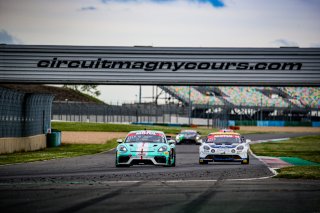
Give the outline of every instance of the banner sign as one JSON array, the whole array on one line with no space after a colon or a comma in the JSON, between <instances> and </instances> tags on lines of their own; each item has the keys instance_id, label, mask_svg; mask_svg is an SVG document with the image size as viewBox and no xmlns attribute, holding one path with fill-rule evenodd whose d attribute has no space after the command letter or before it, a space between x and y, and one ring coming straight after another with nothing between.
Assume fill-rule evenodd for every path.
<instances>
[{"instance_id":1,"label":"banner sign","mask_svg":"<svg viewBox=\"0 0 320 213\"><path fill-rule=\"evenodd\" d=\"M153 47L102 47L68 46L44 46L22 45L0 45L0 81L4 83L42 83L65 84L112 84L151 85L234 85L307 86L320 86L320 48L175 48Z\"/></svg>"}]
</instances>

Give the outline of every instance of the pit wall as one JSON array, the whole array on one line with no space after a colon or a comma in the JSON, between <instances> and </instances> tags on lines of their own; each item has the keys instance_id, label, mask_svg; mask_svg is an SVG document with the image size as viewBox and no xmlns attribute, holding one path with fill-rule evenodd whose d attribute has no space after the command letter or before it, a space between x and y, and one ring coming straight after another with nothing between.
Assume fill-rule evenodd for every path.
<instances>
[{"instance_id":1,"label":"pit wall","mask_svg":"<svg viewBox=\"0 0 320 213\"><path fill-rule=\"evenodd\" d=\"M46 148L46 135L44 134L40 134L42 135L37 135L33 136L25 137L0 138L0 154L11 153L15 152L28 151L32 151L39 150L45 148Z\"/></svg>"}]
</instances>

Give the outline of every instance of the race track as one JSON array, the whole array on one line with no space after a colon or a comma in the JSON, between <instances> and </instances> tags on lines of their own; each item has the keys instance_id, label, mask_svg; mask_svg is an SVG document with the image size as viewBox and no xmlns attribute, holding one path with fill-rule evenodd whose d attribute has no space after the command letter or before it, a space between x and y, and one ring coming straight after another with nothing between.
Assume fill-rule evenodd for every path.
<instances>
[{"instance_id":1,"label":"race track","mask_svg":"<svg viewBox=\"0 0 320 213\"><path fill-rule=\"evenodd\" d=\"M274 174L262 162L250 155L250 165L242 165L238 163L212 163L208 165L198 165L198 145L178 145L177 150L177 164L175 168L151 166L133 166L129 168L118 168L114 167L115 152L111 151L89 156L12 165L0 167L0 207L10 212L124 212L132 211L137 212L207 212L211 210L218 210L224 212L241 212L246 210L246 205L250 204L252 210L267 212L272 209L276 212L283 212L283 204L289 212L320 212L320 181L281 180L269 178ZM301 133L297 134L250 135L249 138L256 140L290 137L304 135ZM233 204L227 201L234 200Z\"/></svg>"}]
</instances>

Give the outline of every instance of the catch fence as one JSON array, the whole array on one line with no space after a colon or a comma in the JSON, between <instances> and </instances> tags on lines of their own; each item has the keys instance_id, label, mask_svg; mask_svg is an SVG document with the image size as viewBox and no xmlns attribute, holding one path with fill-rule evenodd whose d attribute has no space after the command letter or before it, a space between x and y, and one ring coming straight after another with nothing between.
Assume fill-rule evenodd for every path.
<instances>
[{"instance_id":1,"label":"catch fence","mask_svg":"<svg viewBox=\"0 0 320 213\"><path fill-rule=\"evenodd\" d=\"M251 125L255 126L280 124L276 121L280 121L286 126L313 126L315 122L319 122L320 119L318 111L312 111L309 109L296 109L280 107L244 107L225 104L224 106L206 105L185 105L173 103L161 104L150 103L114 104L100 104L66 101L54 101L52 108L52 120L66 121L85 122L114 123L132 123L155 124L178 125L201 125L211 127L224 128L231 125Z\"/></svg>"},{"instance_id":2,"label":"catch fence","mask_svg":"<svg viewBox=\"0 0 320 213\"><path fill-rule=\"evenodd\" d=\"M203 118L197 118L193 117L192 107L174 104L169 104L157 105L152 103L144 104L124 104L120 105L102 104L98 104L64 101L54 101L52 108L52 120L66 121L85 122L115 123L132 123L155 124L182 125L188 125L192 124L216 127L226 127L228 122L227 116L221 113L211 114L210 116Z\"/></svg>"}]
</instances>

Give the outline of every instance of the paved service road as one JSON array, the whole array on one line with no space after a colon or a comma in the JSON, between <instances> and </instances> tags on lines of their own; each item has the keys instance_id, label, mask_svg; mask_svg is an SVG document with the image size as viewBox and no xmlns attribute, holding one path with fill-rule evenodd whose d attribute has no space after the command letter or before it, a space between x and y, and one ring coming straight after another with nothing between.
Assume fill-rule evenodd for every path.
<instances>
[{"instance_id":1,"label":"paved service road","mask_svg":"<svg viewBox=\"0 0 320 213\"><path fill-rule=\"evenodd\" d=\"M265 165L251 156L249 165L242 165L238 163L214 163L207 165L198 165L198 145L179 145L177 149L177 166L173 168L150 166L135 166L128 168L114 168L114 151L89 156L13 165L0 167L0 208L8 212L134 212L211 212L215 210L225 212L320 212L320 181L286 180L280 180L272 178L262 179L273 175ZM249 136L255 140L267 139L265 135L260 134ZM268 139L279 138L280 135L267 135ZM290 134L280 134L281 138L290 136Z\"/></svg>"}]
</instances>

